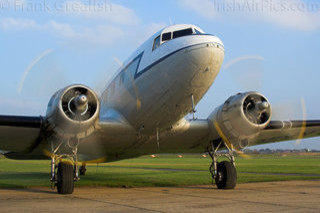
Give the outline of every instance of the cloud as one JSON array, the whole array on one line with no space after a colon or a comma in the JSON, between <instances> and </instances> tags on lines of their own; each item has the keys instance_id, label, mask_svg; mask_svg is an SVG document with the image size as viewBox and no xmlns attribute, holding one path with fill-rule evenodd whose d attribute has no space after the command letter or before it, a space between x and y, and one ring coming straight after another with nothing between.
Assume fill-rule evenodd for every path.
<instances>
[{"instance_id":1,"label":"cloud","mask_svg":"<svg viewBox=\"0 0 320 213\"><path fill-rule=\"evenodd\" d=\"M309 11L306 9L308 8L307 4L300 0L273 0L273 3L269 5L268 9L258 13L257 16L262 20L275 24L279 26L301 30L313 30L320 27L320 15L319 11L315 12ZM300 6L304 4L306 6Z\"/></svg>"},{"instance_id":2,"label":"cloud","mask_svg":"<svg viewBox=\"0 0 320 213\"><path fill-rule=\"evenodd\" d=\"M19 4L19 11L23 10L25 14L33 12L37 7L42 12L48 12L52 19L43 23L27 18L16 18L10 17L4 18L0 18L0 29L6 31L21 30L19 31L30 30L37 30L49 33L54 36L59 38L65 42L80 42L83 44L96 44L109 45L115 43L115 41L123 38L128 33L134 34L137 32L129 32L130 27L140 28L140 20L134 10L119 4L112 3L108 1L87 1L87 4L80 1L68 1L46 2L43 5L40 1L37 6L35 2L27 2L24 0L8 0L8 5L10 5L13 11L13 5Z\"/></svg>"},{"instance_id":3,"label":"cloud","mask_svg":"<svg viewBox=\"0 0 320 213\"><path fill-rule=\"evenodd\" d=\"M82 4L84 3L77 1L66 1L60 9L60 11L69 15L75 15L73 16L83 17L87 19L93 19L105 21L108 21L112 23L127 25L135 25L141 22L133 10L124 6L118 4L105 2L100 4L96 3L91 5Z\"/></svg>"},{"instance_id":4,"label":"cloud","mask_svg":"<svg viewBox=\"0 0 320 213\"><path fill-rule=\"evenodd\" d=\"M79 36L79 33L77 34L71 25L65 23L61 23L51 20L46 24L41 27L44 29L48 29L46 30L50 31L58 36L62 37L71 38L76 38L74 37Z\"/></svg>"},{"instance_id":5,"label":"cloud","mask_svg":"<svg viewBox=\"0 0 320 213\"><path fill-rule=\"evenodd\" d=\"M140 19L136 15L135 11L119 4L110 3L106 1L101 2L97 1L88 1L89 5L78 1L62 1L64 2L53 4L52 2L48 2L47 9L53 17L44 23L27 18L16 18L10 17L4 18L0 18L0 28L4 31L17 31L36 30L51 34L53 36L59 38L63 42L87 44L106 45L110 45L115 44L115 41L121 41L121 39L126 39L130 41L128 38L131 37L131 41L135 38L139 41L136 42L140 44L140 39L146 35L144 29L139 31L142 27L140 23ZM22 1L20 1L21 7L27 12L31 12L33 7L30 3L26 4ZM66 15L64 18L62 14Z\"/></svg>"},{"instance_id":6,"label":"cloud","mask_svg":"<svg viewBox=\"0 0 320 213\"><path fill-rule=\"evenodd\" d=\"M29 19L2 18L0 21L0 28L7 31L12 30L19 31L28 30L33 30L35 29L46 32L51 33L53 36L58 37L64 40L75 42L81 42L95 44L100 44L107 45L111 44L116 40L121 38L124 36L124 32L122 28L110 25L95 25L90 27L83 25L72 25L67 23L63 23L52 20L48 21L47 23L41 24Z\"/></svg>"},{"instance_id":7,"label":"cloud","mask_svg":"<svg viewBox=\"0 0 320 213\"><path fill-rule=\"evenodd\" d=\"M14 12L21 12L25 14L33 14L42 13L61 18L61 16L68 17L82 18L82 21L86 22L92 20L111 23L115 24L128 25L136 25L140 23L140 20L136 14L135 11L125 6L119 4L113 3L108 0L96 0L82 1L78 0L60 1L37 1L15 0L0 0L0 10L4 10Z\"/></svg>"},{"instance_id":8,"label":"cloud","mask_svg":"<svg viewBox=\"0 0 320 213\"><path fill-rule=\"evenodd\" d=\"M190 10L210 20L221 18L234 20L267 22L282 27L300 30L313 30L320 27L320 3L316 1L290 0L178 0L179 5L186 9Z\"/></svg>"},{"instance_id":9,"label":"cloud","mask_svg":"<svg viewBox=\"0 0 320 213\"><path fill-rule=\"evenodd\" d=\"M37 6L43 9L43 12L50 12L50 16L48 20L44 22L36 19L5 17L0 19L0 29L7 31L26 31L37 30L36 33L44 32L49 34L54 37L59 38L62 43L88 45L111 45L119 43L118 42L137 45L143 43L150 35L167 25L163 23L142 23L134 10L119 4L112 3L108 1L87 1L87 3L77 0L72 1L46 2L46 6L41 5L35 5L31 2L26 2L23 0L14 0L20 2L25 13L31 12Z\"/></svg>"},{"instance_id":10,"label":"cloud","mask_svg":"<svg viewBox=\"0 0 320 213\"><path fill-rule=\"evenodd\" d=\"M60 23L52 20L44 26L47 30L60 37L64 39L69 39L69 41L80 41L93 44L99 44L108 45L113 44L117 40L123 38L125 34L123 29L119 27L108 25L99 25L90 27L84 26L74 26L64 23Z\"/></svg>"},{"instance_id":11,"label":"cloud","mask_svg":"<svg viewBox=\"0 0 320 213\"><path fill-rule=\"evenodd\" d=\"M64 42L75 43L87 44L94 45L107 45L105 46L116 44L116 42L129 42L132 44L140 44L157 31L166 26L166 23L151 23L135 26L128 26L96 23L91 25L92 24L71 24L67 23L59 22L55 20L50 20L45 23L39 23L34 21L30 19L4 18L0 19L0 29L7 31L13 30L16 31L36 30L44 32L49 34L60 39Z\"/></svg>"},{"instance_id":12,"label":"cloud","mask_svg":"<svg viewBox=\"0 0 320 213\"><path fill-rule=\"evenodd\" d=\"M17 30L30 29L34 29L38 27L37 23L34 21L29 19L13 18L4 18L0 19L0 28L4 30Z\"/></svg>"}]
</instances>

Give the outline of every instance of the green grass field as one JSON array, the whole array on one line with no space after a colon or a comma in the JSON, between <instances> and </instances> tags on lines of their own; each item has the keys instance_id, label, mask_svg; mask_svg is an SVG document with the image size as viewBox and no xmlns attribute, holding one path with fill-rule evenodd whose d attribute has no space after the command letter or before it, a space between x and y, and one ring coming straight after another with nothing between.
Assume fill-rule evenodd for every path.
<instances>
[{"instance_id":1,"label":"green grass field","mask_svg":"<svg viewBox=\"0 0 320 213\"><path fill-rule=\"evenodd\" d=\"M200 155L183 155L182 159L174 155L158 155L155 159L148 156L143 156L138 158L109 163L99 164L91 164L87 165L87 174L81 177L81 181L75 184L78 186L112 186L116 187L123 186L174 186L211 184L211 177L208 168L210 164L210 157L204 158ZM316 155L289 155L285 156L274 154L276 155L252 155L250 159L236 158L238 177L238 183L251 182L275 181L290 180L313 179L320 179L320 154ZM35 186L49 186L50 168L50 161L20 161L4 159L0 159L0 188L23 188Z\"/></svg>"}]
</instances>

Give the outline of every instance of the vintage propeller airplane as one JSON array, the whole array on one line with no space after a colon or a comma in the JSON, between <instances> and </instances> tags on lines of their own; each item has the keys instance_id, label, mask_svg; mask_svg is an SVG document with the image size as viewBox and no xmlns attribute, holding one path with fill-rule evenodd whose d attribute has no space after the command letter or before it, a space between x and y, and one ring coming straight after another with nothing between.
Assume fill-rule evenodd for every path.
<instances>
[{"instance_id":1,"label":"vintage propeller airplane","mask_svg":"<svg viewBox=\"0 0 320 213\"><path fill-rule=\"evenodd\" d=\"M93 90L84 85L70 85L56 92L48 103L46 115L33 117L0 115L0 149L5 151L5 157L13 159L51 159L51 181L57 188L58 193L69 194L73 192L74 182L79 180L79 173L85 173L85 164L78 169L78 162L97 160L107 162L156 153L199 153L207 151L212 158L210 172L218 188L223 189L231 189L235 187L237 178L233 150L239 150L248 146L295 139L299 137L311 137L320 135L320 120L271 121L271 107L266 97L257 92L239 93L229 98L212 112L207 119L185 119L186 115L195 111L195 106L210 88L219 72L224 58L224 46L221 40L216 36L206 33L198 27L190 24L180 24L167 27L156 33L135 51L98 97ZM220 149L226 149L229 161L218 161Z\"/></svg>"}]
</instances>

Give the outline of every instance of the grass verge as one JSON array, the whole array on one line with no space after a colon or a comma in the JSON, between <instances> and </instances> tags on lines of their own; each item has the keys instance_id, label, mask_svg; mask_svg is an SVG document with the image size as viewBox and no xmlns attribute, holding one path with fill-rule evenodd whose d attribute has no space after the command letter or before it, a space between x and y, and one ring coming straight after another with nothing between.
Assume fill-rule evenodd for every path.
<instances>
[{"instance_id":1,"label":"grass verge","mask_svg":"<svg viewBox=\"0 0 320 213\"><path fill-rule=\"evenodd\" d=\"M204 158L200 155L183 155L182 159L174 155L158 155L155 159L148 156L143 156L138 158L109 163L87 165L87 174L81 177L81 181L76 184L78 186L104 186L119 187L124 186L128 187L147 186L171 186L194 185L205 185L211 183L211 177L208 171L208 167L210 164L210 158ZM303 156L297 155L290 155L286 156L276 155L252 155L250 159L237 158L238 183L274 181L320 179L320 155L307 155ZM0 159L0 188L24 188L36 186L49 186L50 170L50 161L20 161L4 159Z\"/></svg>"}]
</instances>

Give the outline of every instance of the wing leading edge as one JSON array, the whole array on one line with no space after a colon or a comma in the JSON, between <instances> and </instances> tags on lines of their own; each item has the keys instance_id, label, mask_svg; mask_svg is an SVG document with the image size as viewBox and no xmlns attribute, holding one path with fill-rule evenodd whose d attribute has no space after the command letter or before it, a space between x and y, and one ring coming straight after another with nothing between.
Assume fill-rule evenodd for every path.
<instances>
[{"instance_id":1,"label":"wing leading edge","mask_svg":"<svg viewBox=\"0 0 320 213\"><path fill-rule=\"evenodd\" d=\"M267 127L261 131L259 135L253 140L253 145L257 145L270 143L277 142L292 140L299 140L305 138L315 137L320 136L320 120L297 120L293 121L271 121Z\"/></svg>"}]
</instances>

